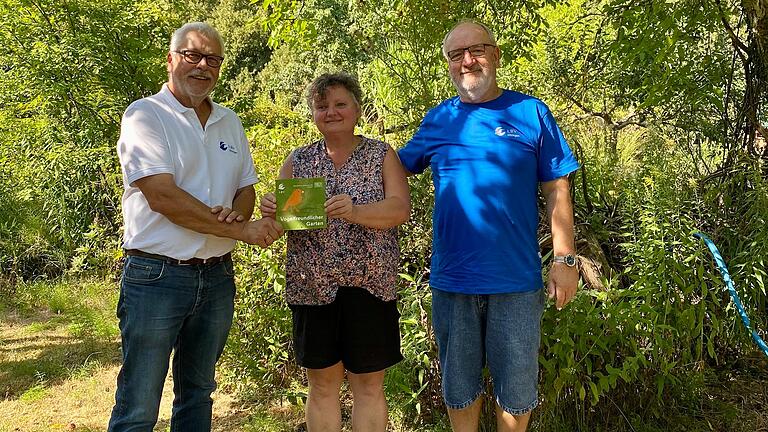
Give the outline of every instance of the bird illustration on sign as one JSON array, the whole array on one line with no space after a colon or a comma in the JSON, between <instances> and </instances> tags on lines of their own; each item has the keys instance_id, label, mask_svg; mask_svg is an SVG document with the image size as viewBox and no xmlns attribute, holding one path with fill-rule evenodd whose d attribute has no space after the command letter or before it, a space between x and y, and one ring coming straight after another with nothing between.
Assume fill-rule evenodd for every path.
<instances>
[{"instance_id":1,"label":"bird illustration on sign","mask_svg":"<svg viewBox=\"0 0 768 432\"><path fill-rule=\"evenodd\" d=\"M293 190L289 197L287 199L281 210L283 212L292 212L303 203L305 191L302 189L298 188Z\"/></svg>"}]
</instances>

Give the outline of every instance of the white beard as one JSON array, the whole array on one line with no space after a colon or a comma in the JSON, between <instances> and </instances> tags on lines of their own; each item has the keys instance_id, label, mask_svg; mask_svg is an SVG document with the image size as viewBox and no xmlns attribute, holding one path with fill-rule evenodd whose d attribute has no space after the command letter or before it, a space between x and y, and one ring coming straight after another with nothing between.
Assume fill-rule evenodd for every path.
<instances>
[{"instance_id":1,"label":"white beard","mask_svg":"<svg viewBox=\"0 0 768 432\"><path fill-rule=\"evenodd\" d=\"M454 85L462 99L465 99L470 101L477 100L481 98L488 93L488 92L493 85L493 80L489 77L485 75L485 70L480 76L474 76L468 80L465 79L460 82L452 79Z\"/></svg>"}]
</instances>

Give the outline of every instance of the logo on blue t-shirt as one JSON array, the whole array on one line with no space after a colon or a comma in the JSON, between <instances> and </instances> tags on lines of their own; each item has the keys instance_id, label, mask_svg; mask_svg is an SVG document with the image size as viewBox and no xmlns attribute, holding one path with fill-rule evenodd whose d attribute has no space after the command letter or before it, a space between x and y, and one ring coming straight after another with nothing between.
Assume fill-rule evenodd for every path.
<instances>
[{"instance_id":1,"label":"logo on blue t-shirt","mask_svg":"<svg viewBox=\"0 0 768 432\"><path fill-rule=\"evenodd\" d=\"M520 134L515 128L511 127L504 128L504 127L499 126L494 131L497 136L501 137L506 136L513 137L515 138L520 137Z\"/></svg>"},{"instance_id":2,"label":"logo on blue t-shirt","mask_svg":"<svg viewBox=\"0 0 768 432\"><path fill-rule=\"evenodd\" d=\"M232 147L228 144L223 141L220 141L219 146L219 148L223 151L228 151L232 153L237 154L237 151Z\"/></svg>"}]
</instances>

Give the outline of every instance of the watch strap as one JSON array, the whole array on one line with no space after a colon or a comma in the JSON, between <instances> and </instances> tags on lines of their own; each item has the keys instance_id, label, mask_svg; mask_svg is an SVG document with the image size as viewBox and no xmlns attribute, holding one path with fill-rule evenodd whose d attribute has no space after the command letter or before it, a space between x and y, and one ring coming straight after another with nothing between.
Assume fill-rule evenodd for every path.
<instances>
[{"instance_id":1,"label":"watch strap","mask_svg":"<svg viewBox=\"0 0 768 432\"><path fill-rule=\"evenodd\" d=\"M570 267L575 267L577 263L577 261L575 255L571 254L566 254L568 255L554 255L553 258L553 262L556 263L562 263Z\"/></svg>"}]
</instances>

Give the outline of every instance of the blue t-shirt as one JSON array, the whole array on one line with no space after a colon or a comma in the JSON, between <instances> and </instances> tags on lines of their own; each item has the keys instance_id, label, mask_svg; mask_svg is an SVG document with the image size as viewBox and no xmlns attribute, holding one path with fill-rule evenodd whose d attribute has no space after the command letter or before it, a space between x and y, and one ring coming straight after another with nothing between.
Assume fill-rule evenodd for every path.
<instances>
[{"instance_id":1,"label":"blue t-shirt","mask_svg":"<svg viewBox=\"0 0 768 432\"><path fill-rule=\"evenodd\" d=\"M537 236L538 217L537 196L539 182L551 181L575 171L579 166L547 106L536 98L505 89L500 97L482 104L465 104L457 97L447 100L429 111L411 141L399 151L399 157L407 170L415 174L422 173L428 166L432 169L435 192L435 206L433 214L433 247L431 265L430 286L445 291L472 294L487 294L531 291L542 288L541 262Z\"/></svg>"}]
</instances>

